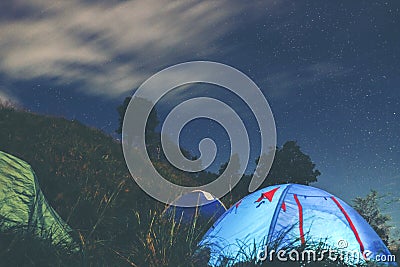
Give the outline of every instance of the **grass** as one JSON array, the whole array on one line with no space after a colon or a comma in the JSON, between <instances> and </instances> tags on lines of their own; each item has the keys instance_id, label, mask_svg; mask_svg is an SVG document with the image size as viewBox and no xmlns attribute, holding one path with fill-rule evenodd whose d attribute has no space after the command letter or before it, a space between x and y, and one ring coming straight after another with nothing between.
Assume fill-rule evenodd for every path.
<instances>
[{"instance_id":1,"label":"grass","mask_svg":"<svg viewBox=\"0 0 400 267\"><path fill-rule=\"evenodd\" d=\"M27 228L22 226L15 226L0 233L0 265L3 266L78 266L80 262L81 256L80 252L72 252L73 248L68 248L61 244L53 244L51 235L49 234L44 238L39 238L31 231L27 230ZM2 224L1 218L0 220L0 224Z\"/></svg>"},{"instance_id":2,"label":"grass","mask_svg":"<svg viewBox=\"0 0 400 267\"><path fill-rule=\"evenodd\" d=\"M279 233L275 233L271 241L262 240L256 243L250 239L246 240L236 240L236 244L229 244L230 250L223 249L219 252L218 247L214 247L215 250L212 255L209 248L214 244L205 244L195 252L195 256L198 256L202 261L202 266L206 266L211 255L212 262L217 267L277 266L282 267L293 266L306 267L327 266L339 266L348 267L353 266L374 267L387 265L381 265L377 262L369 262L359 263L361 254L356 255L346 254L346 251L341 251L337 248L330 248L326 239L316 240L306 239L305 244L301 244L300 238L296 239L292 239L289 244L287 238L295 225L284 230ZM212 236L209 240L216 240ZM285 251L284 255L278 254ZM266 248L266 250L260 250L260 248ZM218 245L224 244L218 242Z\"/></svg>"},{"instance_id":3,"label":"grass","mask_svg":"<svg viewBox=\"0 0 400 267\"><path fill-rule=\"evenodd\" d=\"M150 211L144 214L137 213L132 214L137 227L135 232L126 237L129 246L120 247L115 243L102 240L83 240L83 253L70 254L65 248L52 245L50 240L38 239L28 233L22 233L15 229L0 234L0 248L1 266L188 266L207 266L208 259L207 252L198 250L197 244L206 229L205 224L198 224L197 218L189 225L166 218L160 212ZM231 264L228 258L219 266L230 267L273 266L305 266L309 267L320 266L350 266L339 260L335 261L313 262L302 261L296 262L282 262L275 259L272 263L267 261L261 262L256 261L256 251L244 247L238 256L244 260L239 263ZM295 250L301 252L306 249L314 249L317 253L324 248L322 244L298 247L294 246L284 248L288 251ZM371 264L366 266L375 266Z\"/></svg>"},{"instance_id":4,"label":"grass","mask_svg":"<svg viewBox=\"0 0 400 267\"><path fill-rule=\"evenodd\" d=\"M0 248L1 266L196 266L192 256L197 248L197 243L210 225L205 222L199 224L198 217L188 224L163 216L160 211L150 211L142 213L132 210L132 221L123 229L124 235L119 238L104 240L89 236L85 238L81 235L80 242L83 250L78 253L71 253L69 249L62 246L54 246L51 241L51 237L40 239L30 232L25 231L23 227L16 227L0 234Z\"/></svg>"}]
</instances>

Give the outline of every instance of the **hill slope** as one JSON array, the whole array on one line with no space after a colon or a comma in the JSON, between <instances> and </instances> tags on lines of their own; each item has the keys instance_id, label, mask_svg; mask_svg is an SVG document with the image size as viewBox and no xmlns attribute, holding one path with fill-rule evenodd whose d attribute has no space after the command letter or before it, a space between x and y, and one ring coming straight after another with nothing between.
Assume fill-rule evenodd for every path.
<instances>
[{"instance_id":1,"label":"hill slope","mask_svg":"<svg viewBox=\"0 0 400 267\"><path fill-rule=\"evenodd\" d=\"M45 116L23 111L0 107L0 150L20 158L29 163L35 171L42 189L49 203L78 234L83 250L83 255L71 255L50 245L47 241L36 240L29 236L10 233L0 233L0 249L3 253L1 263L7 266L24 265L54 266L55 261L60 266L132 266L130 258L135 256L135 262L146 262L150 254L147 248L152 248L148 235L152 225L164 225L169 239L171 229L160 213L165 206L145 194L132 179L126 166L122 151L121 144L99 130L90 128L78 122L56 117ZM155 162L156 168L170 175L174 183L195 184L191 178L183 176L163 162ZM182 255L178 254L176 262L182 262ZM189 257L187 251L183 250L184 257ZM168 246L171 250L177 246L173 244ZM159 222L153 224L155 219ZM197 243L191 242L191 246Z\"/></svg>"},{"instance_id":2,"label":"hill slope","mask_svg":"<svg viewBox=\"0 0 400 267\"><path fill-rule=\"evenodd\" d=\"M119 205L118 213L124 212L121 204L128 210L143 205L144 201L154 202L137 187L136 183L132 180L124 160L121 145L111 137L96 129L90 128L76 121L70 121L63 118L45 116L22 111L4 108L0 108L0 150L16 156L28 162L36 172L42 189L49 202L64 219L76 229L84 231L92 228L98 219L104 208L110 204L110 198L118 194L118 201L114 201L112 205ZM187 177L177 176L176 179L183 180L187 183L193 182ZM157 166L167 172L174 172L167 166Z\"/></svg>"}]
</instances>

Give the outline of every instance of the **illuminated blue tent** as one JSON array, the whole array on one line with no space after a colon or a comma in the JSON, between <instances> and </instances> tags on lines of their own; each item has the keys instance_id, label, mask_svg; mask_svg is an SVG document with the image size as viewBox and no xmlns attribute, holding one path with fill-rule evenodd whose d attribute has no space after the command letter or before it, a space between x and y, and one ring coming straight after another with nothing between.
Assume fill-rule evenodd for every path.
<instances>
[{"instance_id":1,"label":"illuminated blue tent","mask_svg":"<svg viewBox=\"0 0 400 267\"><path fill-rule=\"evenodd\" d=\"M366 221L350 206L338 198L329 193L313 187L291 184L286 184L264 188L249 195L234 205L218 219L205 235L199 245L205 250L210 258L208 262L209 266L219 266L228 263L233 264L249 260L249 254L255 260L271 260L271 247L277 250L287 251L293 248L310 248L323 245L323 247L339 253L344 256L343 260L348 264L358 264L365 263L365 260L386 259L390 259L390 252L379 237ZM393 262L385 262L384 266L398 266Z\"/></svg>"},{"instance_id":2,"label":"illuminated blue tent","mask_svg":"<svg viewBox=\"0 0 400 267\"><path fill-rule=\"evenodd\" d=\"M179 222L188 223L192 222L195 217L199 220L212 223L216 221L226 210L224 204L218 199L211 194L207 192L199 190L195 190L191 192L181 196L172 203L165 211L165 215L169 216L173 216L175 221ZM193 202L197 203L198 207L183 207L186 205Z\"/></svg>"}]
</instances>

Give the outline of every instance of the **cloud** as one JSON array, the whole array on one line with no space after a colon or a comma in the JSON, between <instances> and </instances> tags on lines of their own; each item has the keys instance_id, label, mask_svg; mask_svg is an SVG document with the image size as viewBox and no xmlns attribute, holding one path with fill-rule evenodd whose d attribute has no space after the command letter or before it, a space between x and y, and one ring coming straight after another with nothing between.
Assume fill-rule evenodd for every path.
<instances>
[{"instance_id":1,"label":"cloud","mask_svg":"<svg viewBox=\"0 0 400 267\"><path fill-rule=\"evenodd\" d=\"M127 92L138 86L146 78L165 67L183 61L206 58L219 50L218 40L235 27L235 23L226 23L229 19L250 8L245 5L226 1L172 1L164 2L152 0L146 1L107 1L103 4L92 1L59 1L41 0L29 1L17 0L3 5L1 13L12 11L14 16L7 15L0 25L0 72L13 79L22 79L49 78L62 84L79 83L85 93L115 97ZM256 11L257 6L253 6L251 11Z\"/></svg>"}]
</instances>

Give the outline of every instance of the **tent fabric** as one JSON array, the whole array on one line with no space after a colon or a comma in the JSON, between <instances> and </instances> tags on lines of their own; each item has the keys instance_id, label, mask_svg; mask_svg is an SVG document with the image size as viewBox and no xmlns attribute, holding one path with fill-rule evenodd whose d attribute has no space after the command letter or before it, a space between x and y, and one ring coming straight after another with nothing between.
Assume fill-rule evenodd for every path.
<instances>
[{"instance_id":1,"label":"tent fabric","mask_svg":"<svg viewBox=\"0 0 400 267\"><path fill-rule=\"evenodd\" d=\"M218 219L216 223L211 227L198 245L208 249L210 258L208 264L212 266L219 266L228 261L232 264L248 260L248 255L253 255L272 247L277 251L282 250L288 250L293 248L318 246L323 242L325 248L340 252L340 255L345 255L344 259L347 264L360 264L365 263L364 252L371 252L367 260L375 260L377 255L381 257L390 255L389 251L383 242L368 223L351 207L343 201L329 193L313 187L294 184L286 184L282 185L272 186L257 191L247 196L234 205ZM398 266L393 262L385 262L384 266Z\"/></svg>"},{"instance_id":2,"label":"tent fabric","mask_svg":"<svg viewBox=\"0 0 400 267\"><path fill-rule=\"evenodd\" d=\"M199 190L195 190L177 198L170 206L168 206L164 212L168 216L173 216L175 221L187 223L191 223L197 214L198 219L213 223L226 211L224 204L218 199L211 194L207 192ZM185 204L197 202L197 207L185 207Z\"/></svg>"},{"instance_id":3,"label":"tent fabric","mask_svg":"<svg viewBox=\"0 0 400 267\"><path fill-rule=\"evenodd\" d=\"M28 231L41 238L46 239L50 239L54 245L60 245L71 249L77 251L79 248L72 237L72 230L53 209L47 202L40 188L35 174L30 165L23 161L9 154L0 151L0 231L12 230L10 229Z\"/></svg>"}]
</instances>

